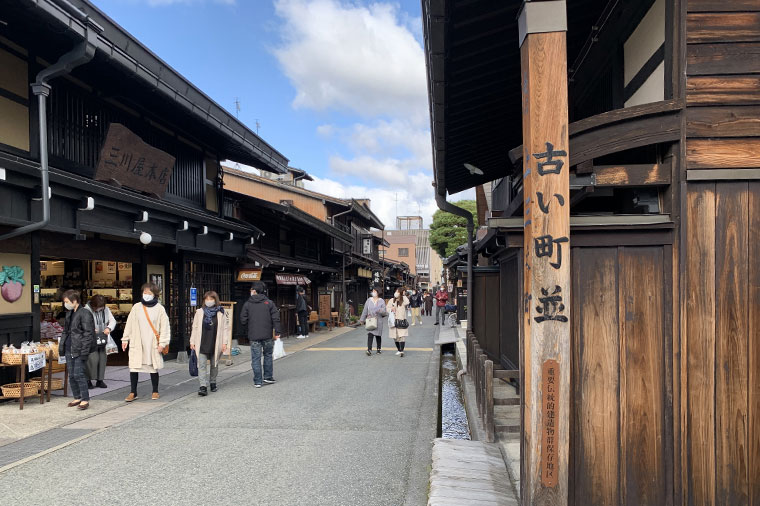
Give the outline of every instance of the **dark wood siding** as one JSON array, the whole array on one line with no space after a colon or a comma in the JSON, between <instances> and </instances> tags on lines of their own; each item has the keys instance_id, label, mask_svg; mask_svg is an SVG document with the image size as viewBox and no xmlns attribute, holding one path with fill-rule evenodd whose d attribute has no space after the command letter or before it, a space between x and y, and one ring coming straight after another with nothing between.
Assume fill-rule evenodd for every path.
<instances>
[{"instance_id":1,"label":"dark wood siding","mask_svg":"<svg viewBox=\"0 0 760 506\"><path fill-rule=\"evenodd\" d=\"M501 365L507 369L518 369L519 363L520 321L522 317L521 309L522 291L519 279L518 266L522 250L518 250L515 254L500 262L500 278L501 283L500 292L503 303L500 309L500 339Z\"/></svg>"},{"instance_id":2,"label":"dark wood siding","mask_svg":"<svg viewBox=\"0 0 760 506\"><path fill-rule=\"evenodd\" d=\"M473 275L473 295L472 299L473 315L473 331L484 351L493 362L499 363L501 355L500 346L500 321L499 314L502 308L502 301L500 295L500 275L499 271L481 272L475 271Z\"/></svg>"},{"instance_id":3,"label":"dark wood siding","mask_svg":"<svg viewBox=\"0 0 760 506\"><path fill-rule=\"evenodd\" d=\"M760 504L760 408L760 273L758 259L760 236L760 182L730 182L690 184L687 198L688 212L686 255L686 313L685 324L686 354L686 447L687 499L689 504Z\"/></svg>"},{"instance_id":4,"label":"dark wood siding","mask_svg":"<svg viewBox=\"0 0 760 506\"><path fill-rule=\"evenodd\" d=\"M571 441L572 483L571 503L577 505L642 504L665 505L673 503L672 469L672 431L667 428L673 401L665 392L672 390L672 376L666 375L666 363L673 360L668 338L671 331L664 310L673 303L666 278L671 276L665 257L666 246L645 247L572 248L572 308L573 322L572 345L573 385Z\"/></svg>"}]
</instances>

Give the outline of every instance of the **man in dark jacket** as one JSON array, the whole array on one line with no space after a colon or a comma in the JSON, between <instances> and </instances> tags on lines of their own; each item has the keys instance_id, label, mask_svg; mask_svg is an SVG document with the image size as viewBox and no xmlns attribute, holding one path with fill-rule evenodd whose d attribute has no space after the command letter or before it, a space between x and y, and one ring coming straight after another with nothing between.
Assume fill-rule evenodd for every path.
<instances>
[{"instance_id":1,"label":"man in dark jacket","mask_svg":"<svg viewBox=\"0 0 760 506\"><path fill-rule=\"evenodd\" d=\"M97 349L94 331L94 320L91 312L82 307L79 291L69 290L63 294L63 303L67 313L63 332L59 344L59 354L65 356L74 400L68 404L69 408L76 406L83 410L88 408L90 398L88 388L88 380L85 372L89 354Z\"/></svg>"},{"instance_id":2,"label":"man in dark jacket","mask_svg":"<svg viewBox=\"0 0 760 506\"><path fill-rule=\"evenodd\" d=\"M303 339L307 337L309 333L308 320L308 306L305 299L305 291L303 287L299 286L297 288L296 312L298 321L298 339Z\"/></svg>"},{"instance_id":3,"label":"man in dark jacket","mask_svg":"<svg viewBox=\"0 0 760 506\"><path fill-rule=\"evenodd\" d=\"M411 310L412 314L412 321L411 325L413 326L417 323L422 326L421 308L423 303L422 295L415 289L413 289L409 297Z\"/></svg>"},{"instance_id":4,"label":"man in dark jacket","mask_svg":"<svg viewBox=\"0 0 760 506\"><path fill-rule=\"evenodd\" d=\"M252 284L251 297L245 303L241 312L240 320L242 325L247 328L247 333L251 348L252 363L254 386L259 389L262 385L262 351L263 353L263 383L270 384L276 383L273 377L273 354L274 340L280 339L281 332L279 311L275 304L265 296L265 286L263 282L257 281Z\"/></svg>"}]
</instances>

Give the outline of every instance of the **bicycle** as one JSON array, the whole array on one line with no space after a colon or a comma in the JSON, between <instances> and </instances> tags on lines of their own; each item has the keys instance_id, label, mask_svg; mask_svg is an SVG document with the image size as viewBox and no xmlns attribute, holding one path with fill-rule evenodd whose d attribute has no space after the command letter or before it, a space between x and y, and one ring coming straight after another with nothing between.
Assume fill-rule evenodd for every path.
<instances>
[{"instance_id":1,"label":"bicycle","mask_svg":"<svg viewBox=\"0 0 760 506\"><path fill-rule=\"evenodd\" d=\"M458 325L458 321L457 306L455 305L447 304L444 309L444 316L445 320L449 325L452 329Z\"/></svg>"}]
</instances>

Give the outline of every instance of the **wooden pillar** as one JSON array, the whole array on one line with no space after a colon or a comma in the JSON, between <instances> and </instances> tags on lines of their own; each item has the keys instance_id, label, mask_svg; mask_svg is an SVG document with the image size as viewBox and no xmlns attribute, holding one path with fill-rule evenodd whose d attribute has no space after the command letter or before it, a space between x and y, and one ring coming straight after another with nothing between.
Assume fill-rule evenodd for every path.
<instances>
[{"instance_id":1,"label":"wooden pillar","mask_svg":"<svg viewBox=\"0 0 760 506\"><path fill-rule=\"evenodd\" d=\"M564 1L533 1L525 3L519 18L520 37L524 163L524 250L525 254L524 297L524 380L523 461L525 481L523 485L522 505L568 505L568 482L570 367L570 287L568 111L566 36L566 7Z\"/></svg>"}]
</instances>

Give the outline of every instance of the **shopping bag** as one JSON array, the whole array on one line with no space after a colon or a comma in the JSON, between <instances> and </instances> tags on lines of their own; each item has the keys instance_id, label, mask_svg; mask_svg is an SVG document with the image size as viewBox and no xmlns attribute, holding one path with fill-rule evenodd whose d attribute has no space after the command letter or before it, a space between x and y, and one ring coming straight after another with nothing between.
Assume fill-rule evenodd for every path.
<instances>
[{"instance_id":1,"label":"shopping bag","mask_svg":"<svg viewBox=\"0 0 760 506\"><path fill-rule=\"evenodd\" d=\"M284 349L284 345L281 338L274 341L273 356L273 360L275 360L283 357L287 355Z\"/></svg>"},{"instance_id":2,"label":"shopping bag","mask_svg":"<svg viewBox=\"0 0 760 506\"><path fill-rule=\"evenodd\" d=\"M194 377L198 376L198 359L195 350L191 350L191 354L189 360L189 374Z\"/></svg>"},{"instance_id":3,"label":"shopping bag","mask_svg":"<svg viewBox=\"0 0 760 506\"><path fill-rule=\"evenodd\" d=\"M390 329L395 327L395 310L389 312L388 320Z\"/></svg>"},{"instance_id":4,"label":"shopping bag","mask_svg":"<svg viewBox=\"0 0 760 506\"><path fill-rule=\"evenodd\" d=\"M377 328L377 318L373 316L371 317L366 318L365 323L365 330L370 331L376 330Z\"/></svg>"},{"instance_id":5,"label":"shopping bag","mask_svg":"<svg viewBox=\"0 0 760 506\"><path fill-rule=\"evenodd\" d=\"M107 355L113 354L117 354L118 352L118 348L115 342L112 337L108 335L107 341L105 349Z\"/></svg>"}]
</instances>

